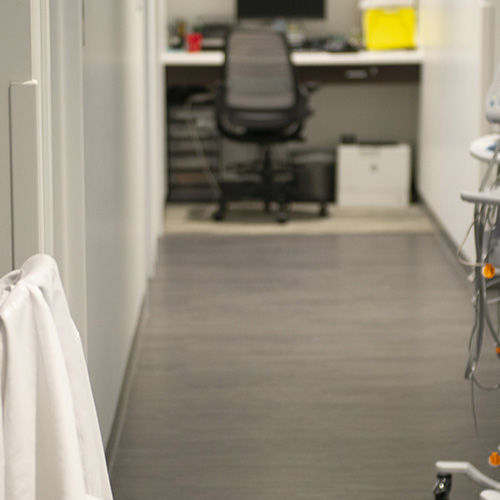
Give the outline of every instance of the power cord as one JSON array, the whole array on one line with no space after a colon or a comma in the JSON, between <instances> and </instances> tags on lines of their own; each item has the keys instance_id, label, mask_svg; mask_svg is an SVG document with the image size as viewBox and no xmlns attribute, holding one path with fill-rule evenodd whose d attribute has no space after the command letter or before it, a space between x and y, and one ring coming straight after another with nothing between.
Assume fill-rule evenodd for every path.
<instances>
[{"instance_id":1,"label":"power cord","mask_svg":"<svg viewBox=\"0 0 500 500\"><path fill-rule=\"evenodd\" d=\"M213 102L214 98L214 93L200 93L191 95L188 99L185 105L187 111L190 118L189 123L192 129L192 133L190 136L197 156L201 161L202 170L206 178L212 192L219 198L222 192L217 179L213 172L203 146L202 140L200 136L199 125L193 114L193 106L196 105L205 104Z\"/></svg>"}]
</instances>

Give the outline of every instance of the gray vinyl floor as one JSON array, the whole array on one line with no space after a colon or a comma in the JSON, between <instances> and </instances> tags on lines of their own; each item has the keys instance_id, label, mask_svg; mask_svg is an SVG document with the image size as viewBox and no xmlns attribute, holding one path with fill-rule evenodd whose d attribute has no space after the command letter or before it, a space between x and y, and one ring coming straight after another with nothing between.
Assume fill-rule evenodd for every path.
<instances>
[{"instance_id":1,"label":"gray vinyl floor","mask_svg":"<svg viewBox=\"0 0 500 500\"><path fill-rule=\"evenodd\" d=\"M242 236L172 234L160 241L160 261L150 292L150 314L138 345L137 359L121 436L110 472L116 500L420 500L432 498L435 460L469 460L494 477L500 474L486 465L488 455L475 434L471 410L471 387L463 378L473 314L470 284L437 233L419 234ZM477 395L477 409L482 437L488 448L494 449L500 440L498 394ZM478 489L465 478L455 477L453 500L478 499ZM487 360L482 364L487 376L500 376L500 371Z\"/></svg>"}]
</instances>

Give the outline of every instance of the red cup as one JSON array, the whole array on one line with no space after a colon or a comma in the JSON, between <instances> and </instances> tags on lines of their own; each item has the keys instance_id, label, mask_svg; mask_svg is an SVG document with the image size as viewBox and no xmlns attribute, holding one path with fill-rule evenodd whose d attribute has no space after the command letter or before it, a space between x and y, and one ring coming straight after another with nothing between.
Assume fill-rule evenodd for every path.
<instances>
[{"instance_id":1,"label":"red cup","mask_svg":"<svg viewBox=\"0 0 500 500\"><path fill-rule=\"evenodd\" d=\"M192 32L194 33L188 33L185 38L187 50L190 52L200 51L202 47L202 43L203 37L202 33Z\"/></svg>"}]
</instances>

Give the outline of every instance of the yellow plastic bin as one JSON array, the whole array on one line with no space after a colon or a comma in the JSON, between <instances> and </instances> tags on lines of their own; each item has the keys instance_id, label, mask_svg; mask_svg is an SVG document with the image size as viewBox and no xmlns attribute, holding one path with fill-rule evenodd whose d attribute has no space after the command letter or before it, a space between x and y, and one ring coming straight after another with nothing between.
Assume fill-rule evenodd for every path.
<instances>
[{"instance_id":1,"label":"yellow plastic bin","mask_svg":"<svg viewBox=\"0 0 500 500\"><path fill-rule=\"evenodd\" d=\"M362 11L362 16L363 38L366 49L371 50L386 50L416 48L416 17L415 0L361 0L358 5Z\"/></svg>"}]
</instances>

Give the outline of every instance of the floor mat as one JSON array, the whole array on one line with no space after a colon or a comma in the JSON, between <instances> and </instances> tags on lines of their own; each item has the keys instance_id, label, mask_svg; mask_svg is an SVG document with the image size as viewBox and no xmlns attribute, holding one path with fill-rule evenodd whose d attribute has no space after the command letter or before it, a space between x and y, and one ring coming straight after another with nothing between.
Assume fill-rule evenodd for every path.
<instances>
[{"instance_id":1,"label":"floor mat","mask_svg":"<svg viewBox=\"0 0 500 500\"><path fill-rule=\"evenodd\" d=\"M164 227L166 234L181 233L195 233L225 235L260 234L360 234L383 233L427 233L437 231L436 225L422 206L415 204L405 207L386 208L374 207L342 207L330 205L328 217L319 217L319 205L302 203L291 206L289 222L278 224L275 219L275 212L266 213L261 203L248 202L235 204L231 206L224 221L217 222L213 220L212 216L216 209L216 204L166 204Z\"/></svg>"}]
</instances>

